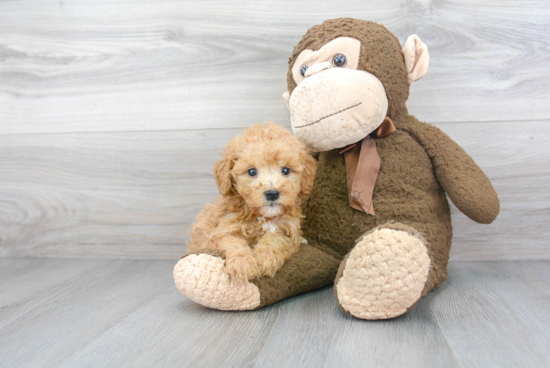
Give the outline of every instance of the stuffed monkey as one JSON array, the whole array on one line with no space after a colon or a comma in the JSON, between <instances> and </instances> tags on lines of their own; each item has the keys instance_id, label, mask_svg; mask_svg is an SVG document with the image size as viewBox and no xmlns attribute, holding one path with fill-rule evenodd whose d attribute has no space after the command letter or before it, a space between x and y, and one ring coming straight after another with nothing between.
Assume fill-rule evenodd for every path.
<instances>
[{"instance_id":1,"label":"stuffed monkey","mask_svg":"<svg viewBox=\"0 0 550 368\"><path fill-rule=\"evenodd\" d=\"M419 121L407 112L406 103L409 93L409 85L427 73L429 58L427 46L415 35L410 36L402 48L397 38L382 25L370 21L342 18L329 20L309 29L295 48L290 60L287 78L288 90L284 95L290 113L293 133L313 152L317 152L318 167L316 180L304 208L306 218L302 225L304 237L307 241L275 275L238 283L231 282L225 273L223 255L212 251L188 254L175 266L174 275L178 289L197 303L213 308L228 310L251 310L334 283L336 299L343 310L358 318L371 320L392 318L401 315L416 305L419 299L446 279L452 232L450 211L446 193L460 211L476 222L491 223L499 213L499 199L488 178L464 150L438 128Z\"/></svg>"}]
</instances>

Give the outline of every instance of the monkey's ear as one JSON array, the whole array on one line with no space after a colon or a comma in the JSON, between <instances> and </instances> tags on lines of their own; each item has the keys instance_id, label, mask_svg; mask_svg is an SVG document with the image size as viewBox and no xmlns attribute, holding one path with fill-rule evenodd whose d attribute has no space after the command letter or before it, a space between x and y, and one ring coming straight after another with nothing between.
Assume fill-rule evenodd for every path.
<instances>
[{"instance_id":1,"label":"monkey's ear","mask_svg":"<svg viewBox=\"0 0 550 368\"><path fill-rule=\"evenodd\" d=\"M231 172L234 164L234 156L231 150L226 147L222 153L222 159L216 162L214 166L214 175L217 186L219 191L222 196L228 196L234 191Z\"/></svg>"},{"instance_id":2,"label":"monkey's ear","mask_svg":"<svg viewBox=\"0 0 550 368\"><path fill-rule=\"evenodd\" d=\"M411 83L423 77L427 72L429 64L429 54L427 46L424 44L418 36L413 34L414 35L409 36L402 50L408 75L408 81Z\"/></svg>"},{"instance_id":3,"label":"monkey's ear","mask_svg":"<svg viewBox=\"0 0 550 368\"><path fill-rule=\"evenodd\" d=\"M282 96L286 103L287 108L289 108L289 100L290 96L289 91L285 91L287 92L284 92Z\"/></svg>"}]
</instances>

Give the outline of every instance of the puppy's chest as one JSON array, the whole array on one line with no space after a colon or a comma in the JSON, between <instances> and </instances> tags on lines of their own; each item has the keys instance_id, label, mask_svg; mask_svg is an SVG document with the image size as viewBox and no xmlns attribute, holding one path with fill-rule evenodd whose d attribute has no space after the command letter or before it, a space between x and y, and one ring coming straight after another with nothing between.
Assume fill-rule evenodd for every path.
<instances>
[{"instance_id":1,"label":"puppy's chest","mask_svg":"<svg viewBox=\"0 0 550 368\"><path fill-rule=\"evenodd\" d=\"M284 226L284 221L280 218L272 218L258 217L255 225L258 232L262 235L266 233L282 233Z\"/></svg>"},{"instance_id":2,"label":"puppy's chest","mask_svg":"<svg viewBox=\"0 0 550 368\"><path fill-rule=\"evenodd\" d=\"M263 233L269 232L272 233L277 233L279 229L279 222L278 220L274 220L266 219L263 217L258 217L257 222L258 220L259 231Z\"/></svg>"},{"instance_id":3,"label":"puppy's chest","mask_svg":"<svg viewBox=\"0 0 550 368\"><path fill-rule=\"evenodd\" d=\"M280 220L274 219L267 219L263 217L258 217L254 223L250 223L247 227L246 236L246 240L252 243L254 243L261 237L267 233L281 233L281 225Z\"/></svg>"}]
</instances>

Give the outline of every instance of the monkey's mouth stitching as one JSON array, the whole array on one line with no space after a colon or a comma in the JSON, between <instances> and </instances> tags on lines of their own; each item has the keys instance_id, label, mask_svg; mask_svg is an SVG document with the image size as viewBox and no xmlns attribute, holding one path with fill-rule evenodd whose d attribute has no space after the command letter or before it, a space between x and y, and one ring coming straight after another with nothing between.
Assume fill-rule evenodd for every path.
<instances>
[{"instance_id":1,"label":"monkey's mouth stitching","mask_svg":"<svg viewBox=\"0 0 550 368\"><path fill-rule=\"evenodd\" d=\"M300 126L293 127L296 128L301 128L313 125L327 118L343 112L358 106L362 104L361 102L354 105L339 111L333 113L323 117L316 121L311 123Z\"/></svg>"}]
</instances>

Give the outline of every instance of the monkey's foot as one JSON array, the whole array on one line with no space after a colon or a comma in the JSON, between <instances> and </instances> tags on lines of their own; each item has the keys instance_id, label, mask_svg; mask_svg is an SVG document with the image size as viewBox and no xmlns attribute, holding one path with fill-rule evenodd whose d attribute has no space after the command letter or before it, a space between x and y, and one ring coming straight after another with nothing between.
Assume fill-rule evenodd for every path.
<instances>
[{"instance_id":1,"label":"monkey's foot","mask_svg":"<svg viewBox=\"0 0 550 368\"><path fill-rule=\"evenodd\" d=\"M176 265L174 269L174 277L177 288L185 295L197 303L210 308L222 310L251 310L257 308L260 304L260 293L257 286L247 281L243 282L231 279L226 271L225 260L218 256L203 253L199 254L191 254L181 259Z\"/></svg>"},{"instance_id":2,"label":"monkey's foot","mask_svg":"<svg viewBox=\"0 0 550 368\"><path fill-rule=\"evenodd\" d=\"M431 262L424 242L419 235L414 235L409 232L387 228L378 228L364 236L341 263L335 282L335 291L340 305L345 311L358 318L370 320L394 318L401 315L414 306L421 296L426 283Z\"/></svg>"}]
</instances>

